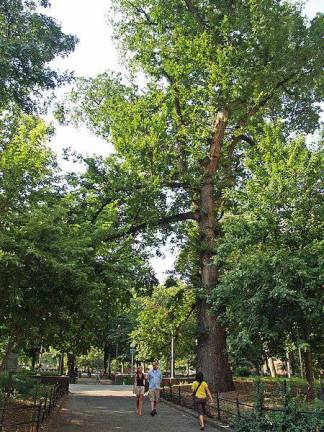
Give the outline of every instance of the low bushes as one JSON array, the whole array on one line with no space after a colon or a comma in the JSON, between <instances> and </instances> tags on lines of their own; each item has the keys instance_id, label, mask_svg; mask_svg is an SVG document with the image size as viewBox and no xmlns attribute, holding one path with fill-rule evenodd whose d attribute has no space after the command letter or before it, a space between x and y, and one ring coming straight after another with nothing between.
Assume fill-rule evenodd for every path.
<instances>
[{"instance_id":1,"label":"low bushes","mask_svg":"<svg viewBox=\"0 0 324 432\"><path fill-rule=\"evenodd\" d=\"M119 385L132 385L134 381L134 378L130 375L115 375L114 380L114 384Z\"/></svg>"},{"instance_id":2,"label":"low bushes","mask_svg":"<svg viewBox=\"0 0 324 432\"><path fill-rule=\"evenodd\" d=\"M296 411L290 409L287 413L276 413L270 412L260 415L256 415L255 412L243 415L241 419L236 421L234 425L234 432L262 432L266 431L281 432L285 431L290 432L320 432L324 426L323 416L312 414L302 414Z\"/></svg>"},{"instance_id":3,"label":"low bushes","mask_svg":"<svg viewBox=\"0 0 324 432\"><path fill-rule=\"evenodd\" d=\"M19 373L12 374L6 373L0 374L0 396L2 399L9 396L16 399L36 399L42 397L44 397L48 390L48 387L38 382L32 377L28 373L23 372Z\"/></svg>"}]
</instances>

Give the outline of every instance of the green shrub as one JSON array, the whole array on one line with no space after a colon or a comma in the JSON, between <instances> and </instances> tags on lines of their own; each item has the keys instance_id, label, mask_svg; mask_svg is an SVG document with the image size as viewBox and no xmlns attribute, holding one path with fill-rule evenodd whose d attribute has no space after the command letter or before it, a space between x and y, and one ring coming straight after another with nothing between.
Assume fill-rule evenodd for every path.
<instances>
[{"instance_id":1,"label":"green shrub","mask_svg":"<svg viewBox=\"0 0 324 432\"><path fill-rule=\"evenodd\" d=\"M38 399L45 396L45 394L49 391L47 386L42 385L34 378L24 371L14 374L10 377L9 373L4 373L0 375L0 397L3 398L9 394L13 397L17 398L30 399Z\"/></svg>"},{"instance_id":2,"label":"green shrub","mask_svg":"<svg viewBox=\"0 0 324 432\"><path fill-rule=\"evenodd\" d=\"M134 378L130 375L117 375L116 374L114 383L117 385L132 385L134 381Z\"/></svg>"},{"instance_id":3,"label":"green shrub","mask_svg":"<svg viewBox=\"0 0 324 432\"><path fill-rule=\"evenodd\" d=\"M267 431L280 432L284 431L289 432L320 432L324 426L323 418L318 415L312 414L305 414L289 413L286 415L283 413L269 413L269 412L263 415L256 415L255 413L251 413L242 416L241 420L236 422L233 426L235 432L262 432Z\"/></svg>"},{"instance_id":4,"label":"green shrub","mask_svg":"<svg viewBox=\"0 0 324 432\"><path fill-rule=\"evenodd\" d=\"M8 387L10 379L9 373L5 372L1 374L0 375L0 389L3 390Z\"/></svg>"},{"instance_id":5,"label":"green shrub","mask_svg":"<svg viewBox=\"0 0 324 432\"><path fill-rule=\"evenodd\" d=\"M251 376L251 369L247 366L243 366L241 367L237 367L235 371L235 376L242 377L247 377Z\"/></svg>"}]
</instances>

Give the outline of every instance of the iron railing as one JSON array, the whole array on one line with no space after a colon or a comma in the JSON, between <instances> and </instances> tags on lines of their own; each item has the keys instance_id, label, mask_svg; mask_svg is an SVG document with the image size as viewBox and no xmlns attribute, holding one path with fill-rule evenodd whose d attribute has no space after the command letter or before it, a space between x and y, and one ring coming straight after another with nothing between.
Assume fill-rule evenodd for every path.
<instances>
[{"instance_id":1,"label":"iron railing","mask_svg":"<svg viewBox=\"0 0 324 432\"><path fill-rule=\"evenodd\" d=\"M45 396L45 397L39 400L35 400L31 403L21 402L10 399L5 399L0 402L0 432L39 432L41 425L51 413L58 404L60 400L67 392L66 386L63 384L55 384Z\"/></svg>"},{"instance_id":2,"label":"iron railing","mask_svg":"<svg viewBox=\"0 0 324 432\"><path fill-rule=\"evenodd\" d=\"M222 397L220 393L216 392L213 403L207 402L206 407L206 415L211 418L216 419L227 424L232 424L241 419L244 415L252 412L261 415L267 412L279 413L283 413L283 422L285 422L285 417L289 415L289 407L287 402L284 402L284 405L279 407L272 407L266 406L261 402L254 405L243 402L237 397L233 398L234 399ZM162 384L161 397L173 403L187 408L194 409L194 403L192 399L192 394L191 385L180 385ZM308 411L297 411L295 415L302 416L320 416L320 418L324 420L324 410L320 411ZM288 401L284 394L283 401ZM284 385L284 390L287 388Z\"/></svg>"}]
</instances>

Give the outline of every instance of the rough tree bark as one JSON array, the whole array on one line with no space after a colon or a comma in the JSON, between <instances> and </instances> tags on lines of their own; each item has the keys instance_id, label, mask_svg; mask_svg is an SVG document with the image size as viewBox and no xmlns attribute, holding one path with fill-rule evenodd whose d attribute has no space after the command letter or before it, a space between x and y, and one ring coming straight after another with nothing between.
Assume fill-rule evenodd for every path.
<instances>
[{"instance_id":1,"label":"rough tree bark","mask_svg":"<svg viewBox=\"0 0 324 432\"><path fill-rule=\"evenodd\" d=\"M59 374L62 375L64 374L64 352L62 351L61 353L59 365Z\"/></svg>"},{"instance_id":2,"label":"rough tree bark","mask_svg":"<svg viewBox=\"0 0 324 432\"><path fill-rule=\"evenodd\" d=\"M271 377L277 377L276 367L275 366L274 362L273 357L270 357L269 359L269 363L271 375Z\"/></svg>"},{"instance_id":3,"label":"rough tree bark","mask_svg":"<svg viewBox=\"0 0 324 432\"><path fill-rule=\"evenodd\" d=\"M10 337L8 340L7 345L5 351L4 357L2 359L0 366L0 374L3 372L7 363L8 358L14 346L14 343L13 338Z\"/></svg>"},{"instance_id":4,"label":"rough tree bark","mask_svg":"<svg viewBox=\"0 0 324 432\"><path fill-rule=\"evenodd\" d=\"M39 350L38 348L34 348L32 351L31 358L31 364L32 370L34 370L36 365L37 357L38 359Z\"/></svg>"},{"instance_id":5,"label":"rough tree bark","mask_svg":"<svg viewBox=\"0 0 324 432\"><path fill-rule=\"evenodd\" d=\"M307 382L307 400L311 401L312 400L314 399L314 378L313 373L312 358L312 354L310 349L307 349L304 353L305 374L305 375Z\"/></svg>"},{"instance_id":6,"label":"rough tree bark","mask_svg":"<svg viewBox=\"0 0 324 432\"><path fill-rule=\"evenodd\" d=\"M232 377L232 372L229 366L226 345L226 330L219 322L218 318L212 311L207 301L207 298L217 286L218 280L218 270L216 266L213 262L215 242L218 234L216 228L216 214L217 206L214 194L214 180L221 155L222 143L229 113L225 110L218 113L215 120L210 148L210 156L203 162L204 176L204 180L200 192L200 212L199 229L201 241L200 264L201 262L202 285L205 294L203 298L198 299L198 367L205 375L211 389L221 391L229 391L234 389L234 385Z\"/></svg>"},{"instance_id":7,"label":"rough tree bark","mask_svg":"<svg viewBox=\"0 0 324 432\"><path fill-rule=\"evenodd\" d=\"M110 378L111 374L111 350L109 345L107 344L105 344L104 349L104 372L106 375L108 370L108 375Z\"/></svg>"},{"instance_id":8,"label":"rough tree bark","mask_svg":"<svg viewBox=\"0 0 324 432\"><path fill-rule=\"evenodd\" d=\"M71 353L68 353L67 356L68 376L72 376L74 375L75 365L75 355Z\"/></svg>"}]
</instances>

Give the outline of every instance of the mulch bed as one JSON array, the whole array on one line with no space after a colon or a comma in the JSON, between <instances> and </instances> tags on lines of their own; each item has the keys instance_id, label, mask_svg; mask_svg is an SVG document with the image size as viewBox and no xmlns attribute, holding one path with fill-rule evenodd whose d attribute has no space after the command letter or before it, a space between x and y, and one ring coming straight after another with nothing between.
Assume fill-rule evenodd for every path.
<instances>
[{"instance_id":1,"label":"mulch bed","mask_svg":"<svg viewBox=\"0 0 324 432\"><path fill-rule=\"evenodd\" d=\"M36 424L33 429L33 423L36 423L37 420L39 407L33 403L18 401L6 401L4 410L2 403L0 406L0 419L2 419L2 431L5 432L18 431L25 432L31 432L36 430Z\"/></svg>"}]
</instances>

